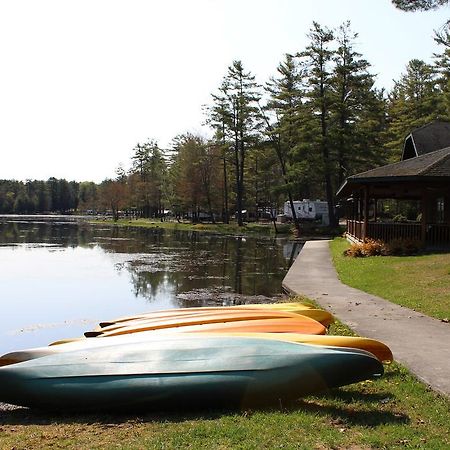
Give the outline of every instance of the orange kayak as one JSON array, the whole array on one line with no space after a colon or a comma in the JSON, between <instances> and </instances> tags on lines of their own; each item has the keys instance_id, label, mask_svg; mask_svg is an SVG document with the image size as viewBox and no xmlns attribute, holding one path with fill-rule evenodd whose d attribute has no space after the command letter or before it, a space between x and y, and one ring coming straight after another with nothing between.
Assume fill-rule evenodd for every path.
<instances>
[{"instance_id":1,"label":"orange kayak","mask_svg":"<svg viewBox=\"0 0 450 450\"><path fill-rule=\"evenodd\" d=\"M294 319L299 323L303 323L307 328L316 331L305 331L306 333L319 334L324 334L326 330L324 326L315 320L298 314L279 311L265 311L247 310L245 311L234 311L218 313L204 313L186 316L161 319L139 320L131 321L103 328L102 331L93 331L84 333L86 337L94 337L99 336L103 337L154 330L169 329L173 330L179 328L190 326L198 326L240 322L244 321L249 322L276 319Z\"/></svg>"},{"instance_id":2,"label":"orange kayak","mask_svg":"<svg viewBox=\"0 0 450 450\"><path fill-rule=\"evenodd\" d=\"M203 333L214 332L264 333L293 333L322 335L326 334L326 329L323 325L312 319L305 317L300 317L296 318L282 318L247 320L228 322L221 322L197 324L198 325L186 324L181 326L160 328L133 330L128 330L128 333L135 333L141 331L145 333L152 332L164 333L168 334L173 333ZM97 337L102 338L121 335L114 332L110 334L101 334ZM121 334L126 334L123 330Z\"/></svg>"},{"instance_id":3,"label":"orange kayak","mask_svg":"<svg viewBox=\"0 0 450 450\"><path fill-rule=\"evenodd\" d=\"M156 317L163 317L170 315L185 313L189 314L201 312L208 312L220 310L235 309L262 309L279 310L289 312L298 312L310 309L316 309L312 304L291 302L286 302L284 303L261 303L240 305L228 306L191 307L189 308L176 308L163 310L159 310L138 314L134 316L126 316L106 321L100 322L99 326L103 328L104 327L116 323L129 321L148 316L149 315Z\"/></svg>"},{"instance_id":4,"label":"orange kayak","mask_svg":"<svg viewBox=\"0 0 450 450\"><path fill-rule=\"evenodd\" d=\"M189 316L207 313L212 313L219 314L240 311L247 311L251 310L260 311L286 312L309 317L321 323L327 327L334 322L333 316L328 312L323 310L310 307L295 307L290 304L267 304L243 305L228 307L201 307L167 310L144 313L134 316L124 317L102 322L93 331L103 331L107 328L113 326L122 326L138 320L145 320L162 319ZM275 308L269 307L272 305L277 307ZM287 305L286 307L278 307L280 306Z\"/></svg>"}]
</instances>

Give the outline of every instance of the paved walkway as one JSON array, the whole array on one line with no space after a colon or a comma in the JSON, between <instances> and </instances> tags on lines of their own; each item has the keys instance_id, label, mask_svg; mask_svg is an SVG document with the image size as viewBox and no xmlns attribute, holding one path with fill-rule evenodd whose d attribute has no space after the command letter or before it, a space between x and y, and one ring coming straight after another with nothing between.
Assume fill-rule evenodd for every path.
<instances>
[{"instance_id":1,"label":"paved walkway","mask_svg":"<svg viewBox=\"0 0 450 450\"><path fill-rule=\"evenodd\" d=\"M380 340L390 347L396 360L408 368L421 380L440 393L450 396L450 324L431 318L407 308L399 306L376 296L368 294L343 284L339 280L331 260L329 241L308 241L305 245L284 279L283 286L290 293L305 296L315 300L360 335Z\"/></svg>"}]
</instances>

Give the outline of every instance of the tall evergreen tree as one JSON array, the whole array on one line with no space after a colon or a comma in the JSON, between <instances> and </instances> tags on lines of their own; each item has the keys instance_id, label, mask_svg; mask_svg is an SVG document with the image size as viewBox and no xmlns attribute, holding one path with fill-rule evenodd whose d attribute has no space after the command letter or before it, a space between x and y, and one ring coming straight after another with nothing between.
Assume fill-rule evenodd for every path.
<instances>
[{"instance_id":1,"label":"tall evergreen tree","mask_svg":"<svg viewBox=\"0 0 450 450\"><path fill-rule=\"evenodd\" d=\"M161 214L163 207L164 190L166 182L166 177L167 165L162 152L156 141L150 140L142 145L138 143L134 149L134 153L132 157L132 166L131 173L134 178L138 177L138 180L132 180L132 189L137 207L140 210L143 217L155 217Z\"/></svg>"},{"instance_id":2,"label":"tall evergreen tree","mask_svg":"<svg viewBox=\"0 0 450 450\"><path fill-rule=\"evenodd\" d=\"M391 151L391 161L398 161L403 147L404 140L408 133L412 130L443 116L442 104L439 100L441 95L436 81L436 73L433 67L421 60L414 59L409 62L406 69L406 73L397 81L388 96L388 129L386 133L386 147Z\"/></svg>"},{"instance_id":3,"label":"tall evergreen tree","mask_svg":"<svg viewBox=\"0 0 450 450\"><path fill-rule=\"evenodd\" d=\"M382 152L380 152L380 142L374 137L382 131L384 124L384 102L382 96L374 88L374 76L368 72L370 65L368 61L362 58L361 54L355 51L354 42L359 34L352 32L349 20L339 27L336 33L336 39L338 46L333 58L334 66L330 82L331 86L332 100L331 104L330 145L335 153L337 168L337 185L339 186L345 181L346 177L359 171L368 169L382 162Z\"/></svg>"},{"instance_id":4,"label":"tall evergreen tree","mask_svg":"<svg viewBox=\"0 0 450 450\"><path fill-rule=\"evenodd\" d=\"M450 25L448 25L440 32L435 33L435 42L442 47L441 53L434 54L435 62L435 68L437 76L437 82L439 86L440 94L440 99L442 115L442 118L446 120L450 120Z\"/></svg>"},{"instance_id":5,"label":"tall evergreen tree","mask_svg":"<svg viewBox=\"0 0 450 450\"><path fill-rule=\"evenodd\" d=\"M332 175L335 168L330 141L329 131L333 100L332 91L332 60L334 53L330 47L334 37L332 31L314 22L308 37L310 42L304 51L299 54L304 68L307 85L305 108L307 112L302 119L301 129L303 140L301 147L307 152L310 162L309 170L315 170L322 175L329 212L330 226L337 226L334 203L334 195L335 189L332 183Z\"/></svg>"},{"instance_id":6,"label":"tall evergreen tree","mask_svg":"<svg viewBox=\"0 0 450 450\"><path fill-rule=\"evenodd\" d=\"M222 165L222 212L223 222L227 224L229 223L229 217L230 213L229 208L229 182L230 178L229 173L230 158L232 155L232 147L227 138L227 129L226 124L228 115L227 112L227 100L224 96L218 95L213 95L214 103L212 106L206 108L206 112L207 116L206 123L214 129L216 145L220 148Z\"/></svg>"},{"instance_id":7,"label":"tall evergreen tree","mask_svg":"<svg viewBox=\"0 0 450 450\"><path fill-rule=\"evenodd\" d=\"M36 181L37 208L37 211L41 212L46 212L50 211L51 207L50 206L51 201L49 192L47 184L43 181Z\"/></svg>"},{"instance_id":8,"label":"tall evergreen tree","mask_svg":"<svg viewBox=\"0 0 450 450\"><path fill-rule=\"evenodd\" d=\"M302 97L303 93L302 84L302 78L294 57L291 55L287 54L284 61L277 68L278 76L271 79L267 84L266 88L270 95L265 112L264 116L266 124L266 131L270 141L276 153L279 163L284 184L284 189L290 203L293 220L298 234L301 230L298 222L294 205L294 183L298 184L305 183L306 177L301 177L297 178L292 176L293 158L293 153L300 139L298 131L299 125L299 117L302 106ZM268 117L272 113L273 121Z\"/></svg>"},{"instance_id":9,"label":"tall evergreen tree","mask_svg":"<svg viewBox=\"0 0 450 450\"><path fill-rule=\"evenodd\" d=\"M215 106L214 111L222 114L222 120L227 141L233 149L233 160L235 171L236 193L236 210L238 225L243 226L243 214L242 216L245 184L244 180L246 156L257 140L257 134L261 125L257 103L260 98L259 87L255 81L255 77L249 72L245 72L241 61L235 61L228 67L228 71L219 90L219 94L213 96Z\"/></svg>"}]
</instances>

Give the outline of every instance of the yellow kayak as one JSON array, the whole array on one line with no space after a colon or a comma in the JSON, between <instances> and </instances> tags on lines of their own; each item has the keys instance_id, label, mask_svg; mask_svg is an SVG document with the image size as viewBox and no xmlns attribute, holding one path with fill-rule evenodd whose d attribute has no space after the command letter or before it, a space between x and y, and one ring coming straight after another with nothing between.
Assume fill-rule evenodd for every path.
<instances>
[{"instance_id":1,"label":"yellow kayak","mask_svg":"<svg viewBox=\"0 0 450 450\"><path fill-rule=\"evenodd\" d=\"M393 361L393 355L389 347L382 342L372 339L363 337L328 335L311 335L296 333L261 333L229 332L225 333L218 331L210 330L207 334L218 334L230 336L250 337L260 339L271 339L298 343L312 345L318 345L330 347L338 347L353 348L367 351L373 354L380 362L389 363Z\"/></svg>"},{"instance_id":2,"label":"yellow kayak","mask_svg":"<svg viewBox=\"0 0 450 450\"><path fill-rule=\"evenodd\" d=\"M334 318L329 312L315 308L307 304L293 303L279 303L275 304L257 304L241 305L229 307L206 307L184 308L156 311L147 313L143 313L135 316L129 316L102 322L93 331L104 331L105 328L109 328L113 326L126 326L129 322L133 322L137 320L150 320L161 319L163 320L171 318L191 316L199 314L212 313L228 313L232 311L238 311L259 310L285 312L305 316L313 319L321 323L327 327L334 322Z\"/></svg>"},{"instance_id":3,"label":"yellow kayak","mask_svg":"<svg viewBox=\"0 0 450 450\"><path fill-rule=\"evenodd\" d=\"M329 347L341 347L358 349L367 351L371 353L381 362L391 362L393 359L392 353L386 345L376 340L360 337L321 335L308 335L296 333L277 333L233 332L229 332L222 330L211 330L206 332L197 334L205 338L212 335L245 337L257 339L268 339L312 345L319 345ZM180 334L176 332L169 334L156 331L150 332L146 332L136 333L100 339L91 339L81 338L75 341L63 343L65 345L55 345L17 351L6 354L0 357L0 366L8 365L58 353L69 352L84 349L118 345L126 343L137 343L145 341L159 341L164 342L171 336L175 334ZM194 331L188 335L197 335Z\"/></svg>"},{"instance_id":4,"label":"yellow kayak","mask_svg":"<svg viewBox=\"0 0 450 450\"><path fill-rule=\"evenodd\" d=\"M238 326L242 323L257 323L268 324L275 320L290 321L295 322L297 328L300 323L302 332L310 334L326 334L326 329L322 324L311 318L281 311L262 311L250 310L242 311L236 310L236 311L225 313L207 313L194 315L152 320L137 320L128 322L124 322L121 326L115 325L103 328L101 331L93 331L84 333L86 337L98 337L110 336L140 332L150 330L158 330L165 329L172 330L192 326L201 326L205 331L207 326L215 328L225 324L234 324Z\"/></svg>"}]
</instances>

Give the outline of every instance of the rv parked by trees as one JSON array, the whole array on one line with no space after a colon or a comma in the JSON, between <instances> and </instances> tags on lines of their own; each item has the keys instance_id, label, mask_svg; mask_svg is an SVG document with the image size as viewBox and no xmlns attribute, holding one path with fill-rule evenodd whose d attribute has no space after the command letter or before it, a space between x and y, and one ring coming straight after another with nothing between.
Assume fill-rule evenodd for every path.
<instances>
[{"instance_id":1,"label":"rv parked by trees","mask_svg":"<svg viewBox=\"0 0 450 450\"><path fill-rule=\"evenodd\" d=\"M299 220L320 221L321 225L325 226L329 226L329 218L328 203L325 201L304 199L301 201L295 201L293 202L295 210L296 216ZM284 213L286 217L292 219L292 211L291 206L289 201L284 202Z\"/></svg>"}]
</instances>

